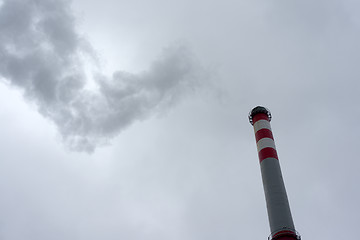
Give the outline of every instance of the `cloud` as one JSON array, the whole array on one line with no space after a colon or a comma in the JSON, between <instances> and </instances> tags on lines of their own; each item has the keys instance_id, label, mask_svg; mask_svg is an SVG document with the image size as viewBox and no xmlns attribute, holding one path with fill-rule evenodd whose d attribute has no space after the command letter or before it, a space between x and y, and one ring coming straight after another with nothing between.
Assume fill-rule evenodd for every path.
<instances>
[{"instance_id":1,"label":"cloud","mask_svg":"<svg viewBox=\"0 0 360 240\"><path fill-rule=\"evenodd\" d=\"M164 49L159 58L151 64L148 70L135 74L124 71L117 71L111 76L107 76L98 68L91 69L91 76L95 80L96 88L88 88L89 77L86 73L87 59L96 62L93 51L87 41L77 32L75 19L70 8L70 1L64 0L4 0L0 10L0 75L11 84L22 89L26 98L36 103L41 114L50 119L56 124L62 137L69 148L74 150L92 152L98 144L103 144L135 121L145 119L179 100L190 90L196 89L199 83L199 66L194 57L186 47L178 45Z\"/></svg>"}]
</instances>

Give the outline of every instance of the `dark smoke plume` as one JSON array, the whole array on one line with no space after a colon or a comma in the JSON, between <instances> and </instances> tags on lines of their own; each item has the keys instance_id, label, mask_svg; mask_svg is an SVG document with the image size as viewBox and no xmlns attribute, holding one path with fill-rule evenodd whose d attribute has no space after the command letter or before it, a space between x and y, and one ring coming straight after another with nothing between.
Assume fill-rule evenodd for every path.
<instances>
[{"instance_id":1,"label":"dark smoke plume","mask_svg":"<svg viewBox=\"0 0 360 240\"><path fill-rule=\"evenodd\" d=\"M66 0L4 0L0 9L0 76L11 84L22 89L26 98L36 103L41 114L54 122L67 146L74 150L92 152L98 144L106 143L109 139L137 120L146 118L155 112L175 102L190 90L196 88L198 76L197 65L190 53L185 47L178 46L165 49L159 59L152 63L147 71L137 74L120 71L116 72L110 77L98 72L93 77L97 86L96 90L87 88L88 79L85 70L85 62L83 56L93 59L93 51L88 43L77 32L75 26L75 20L70 8L70 2Z\"/></svg>"}]
</instances>

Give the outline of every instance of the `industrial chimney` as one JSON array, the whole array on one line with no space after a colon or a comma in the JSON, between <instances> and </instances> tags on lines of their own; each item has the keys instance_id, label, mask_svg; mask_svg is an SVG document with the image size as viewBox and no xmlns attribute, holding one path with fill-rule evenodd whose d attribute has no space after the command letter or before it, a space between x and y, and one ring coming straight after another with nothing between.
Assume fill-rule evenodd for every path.
<instances>
[{"instance_id":1,"label":"industrial chimney","mask_svg":"<svg viewBox=\"0 0 360 240\"><path fill-rule=\"evenodd\" d=\"M268 215L271 232L268 240L300 240L301 238L295 229L289 205L278 158L272 133L270 124L271 118L271 114L269 110L261 106L257 106L249 113L249 122L253 125L254 129L261 169L262 178L266 201Z\"/></svg>"}]
</instances>

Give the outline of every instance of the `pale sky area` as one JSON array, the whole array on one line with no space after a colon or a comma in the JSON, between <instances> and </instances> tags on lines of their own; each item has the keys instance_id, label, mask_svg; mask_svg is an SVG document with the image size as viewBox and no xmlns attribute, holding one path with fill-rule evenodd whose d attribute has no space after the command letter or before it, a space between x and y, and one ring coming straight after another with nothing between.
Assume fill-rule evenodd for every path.
<instances>
[{"instance_id":1,"label":"pale sky area","mask_svg":"<svg viewBox=\"0 0 360 240\"><path fill-rule=\"evenodd\" d=\"M278 1L268 0L237 1L231 0L119 0L90 1L86 0L1 0L0 8L0 239L5 240L209 240L266 239L270 233L253 129L248 120L248 112L258 104L269 108L273 116L271 123L296 229L304 239L354 239L359 224L360 180L360 164L358 160L360 101L360 2L352 0Z\"/></svg>"}]
</instances>

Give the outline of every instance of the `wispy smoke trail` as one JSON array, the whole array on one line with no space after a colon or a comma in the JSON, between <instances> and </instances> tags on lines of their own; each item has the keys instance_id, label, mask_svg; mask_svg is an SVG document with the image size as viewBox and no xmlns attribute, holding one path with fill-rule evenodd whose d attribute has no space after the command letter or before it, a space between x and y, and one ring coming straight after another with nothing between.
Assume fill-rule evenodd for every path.
<instances>
[{"instance_id":1,"label":"wispy smoke trail","mask_svg":"<svg viewBox=\"0 0 360 240\"><path fill-rule=\"evenodd\" d=\"M23 89L25 96L37 104L41 114L50 119L56 124L65 142L71 149L92 152L98 144L104 143L134 121L148 117L154 112L171 103L175 102L190 89L196 88L197 70L195 62L190 53L183 47L173 47L164 50L160 58L153 63L148 70L138 74L117 71L110 78L100 73L96 74L95 80L99 89L91 91L85 87L87 82L84 64L81 56L86 55L91 56L91 50L85 40L75 31L75 20L70 8L70 2L66 0L5 0L1 6L0 13L0 75L12 84Z\"/></svg>"}]
</instances>

